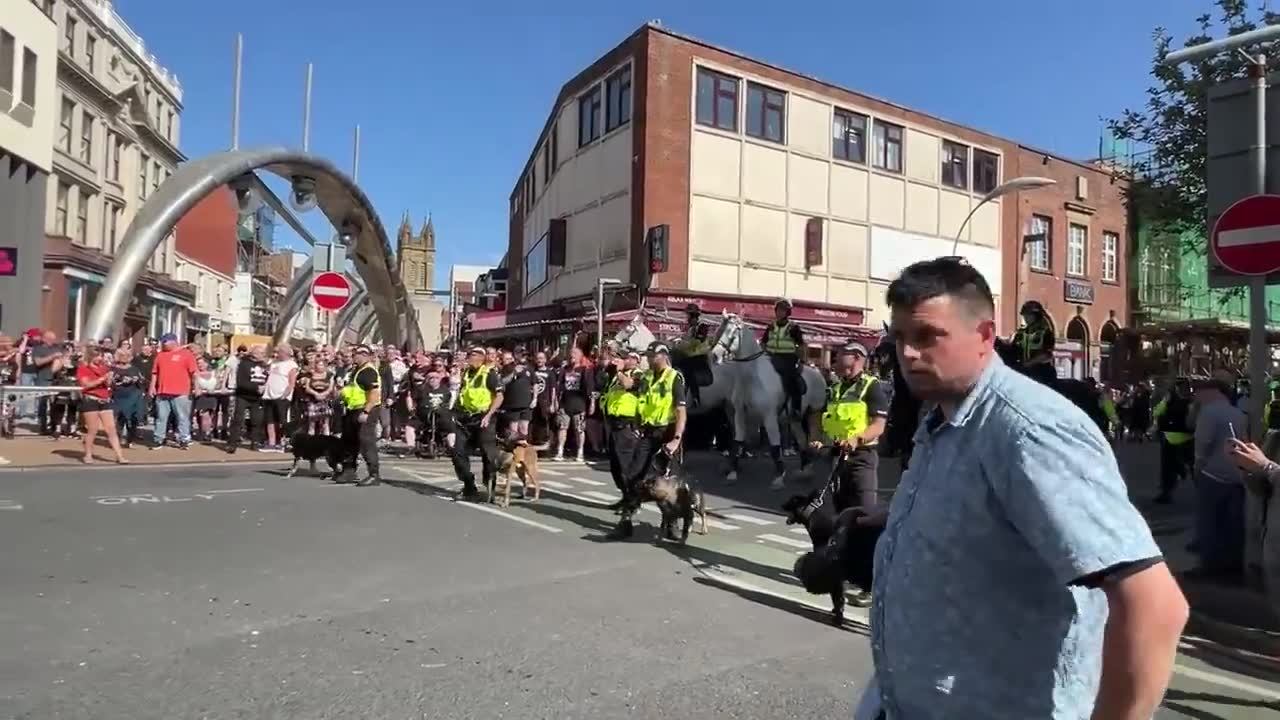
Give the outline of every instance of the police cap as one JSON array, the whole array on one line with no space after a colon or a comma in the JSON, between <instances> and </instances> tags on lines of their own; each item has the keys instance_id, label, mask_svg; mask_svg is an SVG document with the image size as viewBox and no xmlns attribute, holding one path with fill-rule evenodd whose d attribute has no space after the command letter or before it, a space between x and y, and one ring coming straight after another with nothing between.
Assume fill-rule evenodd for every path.
<instances>
[{"instance_id":1,"label":"police cap","mask_svg":"<svg viewBox=\"0 0 1280 720\"><path fill-rule=\"evenodd\" d=\"M669 348L666 343L659 341L655 341L649 345L647 350L649 354L669 354Z\"/></svg>"},{"instance_id":2,"label":"police cap","mask_svg":"<svg viewBox=\"0 0 1280 720\"><path fill-rule=\"evenodd\" d=\"M842 346L839 351L842 354L851 354L860 355L864 357L868 357L868 351L865 345L859 341L855 340L851 340Z\"/></svg>"}]
</instances>

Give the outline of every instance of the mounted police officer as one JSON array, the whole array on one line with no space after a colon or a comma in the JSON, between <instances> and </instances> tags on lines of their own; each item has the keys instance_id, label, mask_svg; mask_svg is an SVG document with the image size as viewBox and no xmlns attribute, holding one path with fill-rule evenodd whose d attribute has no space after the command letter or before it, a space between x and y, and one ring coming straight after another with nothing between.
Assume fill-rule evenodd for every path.
<instances>
[{"instance_id":1,"label":"mounted police officer","mask_svg":"<svg viewBox=\"0 0 1280 720\"><path fill-rule=\"evenodd\" d=\"M346 452L341 482L355 482L357 456L363 457L370 476L356 484L363 486L372 486L380 484L377 442L377 421L375 411L381 407L382 397L382 387L381 378L373 350L364 344L354 348L353 354L355 369L350 375L346 385L340 390L340 397L344 411L342 419L342 439Z\"/></svg>"},{"instance_id":2,"label":"mounted police officer","mask_svg":"<svg viewBox=\"0 0 1280 720\"><path fill-rule=\"evenodd\" d=\"M616 486L623 498L611 507L619 511L627 501L629 494L628 478L636 472L637 460L636 450L640 441L640 392L643 382L643 374L639 367L640 355L633 351L625 352L625 357L615 357L601 400L608 423L608 443L609 469Z\"/></svg>"},{"instance_id":3,"label":"mounted police officer","mask_svg":"<svg viewBox=\"0 0 1280 720\"><path fill-rule=\"evenodd\" d=\"M783 389L790 402L791 413L798 415L801 410L803 393L801 371L801 360L804 355L804 343L803 332L797 323L791 320L792 302L785 298L780 298L774 303L775 321L765 329L762 340L762 344L782 382Z\"/></svg>"},{"instance_id":4,"label":"mounted police officer","mask_svg":"<svg viewBox=\"0 0 1280 720\"><path fill-rule=\"evenodd\" d=\"M875 375L866 371L867 349L861 342L851 341L842 348L837 360L837 381L830 386L828 402L822 418L822 429L832 443L836 464L833 493L837 512L853 506L871 507L877 503L878 442L887 424L889 401L885 386ZM815 449L822 446L819 440L810 445Z\"/></svg>"},{"instance_id":5,"label":"mounted police officer","mask_svg":"<svg viewBox=\"0 0 1280 720\"><path fill-rule=\"evenodd\" d=\"M663 462L668 473L678 472L678 458L687 417L686 384L681 374L670 365L670 348L664 343L656 341L648 348L649 370L643 374L639 391L638 416L640 426L635 453L634 473L625 478L627 484L620 510L622 517L610 538L617 539L630 538L634 531L632 519L644 498L644 486L655 462Z\"/></svg>"},{"instance_id":6,"label":"mounted police officer","mask_svg":"<svg viewBox=\"0 0 1280 720\"><path fill-rule=\"evenodd\" d=\"M708 353L710 349L709 326L702 322L701 309L697 304L691 303L686 306L686 328L676 347L677 352L682 359L680 364L686 377L690 404L695 407L700 404L699 387L711 384L713 380L711 367L708 360Z\"/></svg>"},{"instance_id":7,"label":"mounted police officer","mask_svg":"<svg viewBox=\"0 0 1280 720\"><path fill-rule=\"evenodd\" d=\"M450 451L451 460L457 477L463 484L462 498L475 500L479 493L470 464L469 454L474 447L481 451L483 479L487 487L496 476L498 459L496 433L496 414L503 402L503 392L497 369L486 363L486 351L476 346L468 352L467 366L462 373L455 411L457 418L457 439Z\"/></svg>"},{"instance_id":8,"label":"mounted police officer","mask_svg":"<svg viewBox=\"0 0 1280 720\"><path fill-rule=\"evenodd\" d=\"M1024 324L1014 336L1014 344L1018 349L1021 362L1025 373L1043 383L1050 384L1056 379L1056 371L1053 365L1053 352L1055 345L1055 334L1046 312L1040 301L1028 300L1021 305L1020 312Z\"/></svg>"}]
</instances>

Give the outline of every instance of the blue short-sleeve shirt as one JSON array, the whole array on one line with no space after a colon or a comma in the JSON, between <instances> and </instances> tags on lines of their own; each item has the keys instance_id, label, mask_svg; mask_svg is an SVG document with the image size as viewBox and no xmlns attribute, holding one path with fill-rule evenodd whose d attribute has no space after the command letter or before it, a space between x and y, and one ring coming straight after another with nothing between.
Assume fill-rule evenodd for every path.
<instances>
[{"instance_id":1,"label":"blue short-sleeve shirt","mask_svg":"<svg viewBox=\"0 0 1280 720\"><path fill-rule=\"evenodd\" d=\"M1111 448L1090 417L1056 392L1012 370L994 357L973 390L948 420L934 410L917 433L915 452L892 502L886 529L877 547L871 620L873 653L882 705L889 720L1087 718L1091 714L1099 685L1107 603L1103 592L1079 583L1080 579L1120 565L1161 556L1144 519L1132 505Z\"/></svg>"}]
</instances>

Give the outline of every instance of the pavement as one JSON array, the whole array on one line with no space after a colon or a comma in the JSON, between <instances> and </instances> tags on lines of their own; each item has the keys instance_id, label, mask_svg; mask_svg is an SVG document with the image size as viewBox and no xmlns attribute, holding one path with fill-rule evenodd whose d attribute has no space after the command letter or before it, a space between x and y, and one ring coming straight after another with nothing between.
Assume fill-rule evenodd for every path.
<instances>
[{"instance_id":1,"label":"pavement","mask_svg":"<svg viewBox=\"0 0 1280 720\"><path fill-rule=\"evenodd\" d=\"M304 475L284 479L287 458L267 456L253 464L223 463L191 467L67 467L0 473L0 678L0 718L135 718L599 718L685 716L750 718L845 718L871 667L863 612L852 608L844 628L829 626L827 599L806 594L788 572L806 539L773 511L782 494L766 490L767 462L753 461L738 484L727 484L715 455L689 462L704 484L713 521L708 536L693 535L685 548L652 543L655 513L644 512L634 541L601 543L616 517L604 507L617 498L606 471L590 464L543 463L543 500L504 508L452 502L456 485L445 462L385 460L383 487L355 488ZM1265 661L1188 636L1160 718L1259 718L1280 715L1280 677Z\"/></svg>"}]
</instances>

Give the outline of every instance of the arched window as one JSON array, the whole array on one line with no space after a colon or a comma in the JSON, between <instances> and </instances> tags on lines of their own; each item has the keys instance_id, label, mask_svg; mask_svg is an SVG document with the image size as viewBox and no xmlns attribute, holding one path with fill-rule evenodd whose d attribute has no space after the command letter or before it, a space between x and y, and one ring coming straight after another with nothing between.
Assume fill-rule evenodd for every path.
<instances>
[{"instance_id":1,"label":"arched window","mask_svg":"<svg viewBox=\"0 0 1280 720\"><path fill-rule=\"evenodd\" d=\"M1119 334L1119 327L1113 320L1108 320L1101 328L1099 336L1099 380L1104 383L1112 381L1117 376L1112 366L1113 353Z\"/></svg>"}]
</instances>

